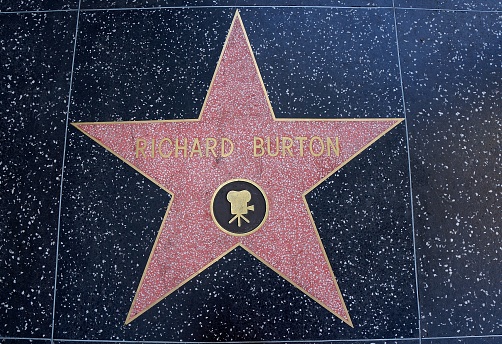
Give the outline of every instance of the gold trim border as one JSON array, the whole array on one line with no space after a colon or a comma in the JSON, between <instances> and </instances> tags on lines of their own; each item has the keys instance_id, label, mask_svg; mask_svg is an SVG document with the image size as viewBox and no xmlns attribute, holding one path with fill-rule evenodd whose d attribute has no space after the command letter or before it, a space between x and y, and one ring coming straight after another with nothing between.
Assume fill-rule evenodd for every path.
<instances>
[{"instance_id":1,"label":"gold trim border","mask_svg":"<svg viewBox=\"0 0 502 344\"><path fill-rule=\"evenodd\" d=\"M354 118L346 119L342 118L330 119L290 118L277 118L273 110L246 31L240 16L239 10L236 10L216 67L201 110L197 119L151 120L125 121L85 122L70 123L75 127L135 170L171 195L171 199L165 215L151 251L149 257L148 261L141 278L125 322L125 325L129 324L138 317L142 315L175 291L219 260L237 247L241 247L251 254L279 275L341 320L353 328L354 327L332 268L323 245L316 225L306 199L306 195L327 179L379 139L403 121L405 118ZM208 97L211 93L216 76L231 33L236 21L240 22L256 70L271 114L274 121L283 122L299 122L303 121L314 122L334 122L379 121L397 121L394 124L363 147L348 159L302 194L303 200L327 264L330 270L333 281L341 298L342 305L348 317L348 320L343 319L326 305L281 273L260 257L244 245L240 243L235 244L212 261L196 272L142 311L133 316L131 316L136 299L143 283L165 223L175 198L174 193L128 161L117 154L109 147L99 140L81 129L80 125L126 124L193 122L199 122L206 107ZM267 217L268 215L268 199L267 201Z\"/></svg>"}]
</instances>

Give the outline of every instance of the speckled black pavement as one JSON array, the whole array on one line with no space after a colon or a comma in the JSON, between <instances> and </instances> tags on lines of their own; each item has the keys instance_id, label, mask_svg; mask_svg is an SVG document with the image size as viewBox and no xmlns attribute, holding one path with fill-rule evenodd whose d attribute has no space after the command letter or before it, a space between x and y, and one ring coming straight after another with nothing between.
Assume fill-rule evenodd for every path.
<instances>
[{"instance_id":1,"label":"speckled black pavement","mask_svg":"<svg viewBox=\"0 0 502 344\"><path fill-rule=\"evenodd\" d=\"M502 344L501 124L502 120L502 2L497 0L312 0L198 0L93 0L21 1L0 1L0 336L2 344L84 343L253 342L445 344ZM277 118L402 118L406 119L305 197L355 327L351 328L243 249L237 248L126 326L124 322L171 196L68 124L73 122L178 119L196 118L200 112L235 10L239 11Z\"/></svg>"}]
</instances>

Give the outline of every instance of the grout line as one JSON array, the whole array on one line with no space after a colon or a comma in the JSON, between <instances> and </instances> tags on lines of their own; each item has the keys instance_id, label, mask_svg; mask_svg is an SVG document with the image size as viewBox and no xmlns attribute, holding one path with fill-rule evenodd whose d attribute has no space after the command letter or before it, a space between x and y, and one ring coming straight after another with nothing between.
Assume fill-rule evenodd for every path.
<instances>
[{"instance_id":1,"label":"grout line","mask_svg":"<svg viewBox=\"0 0 502 344\"><path fill-rule=\"evenodd\" d=\"M49 13L68 12L75 12L79 10L77 9L59 9L57 10L33 10L13 11L1 11L0 9L0 14L20 14L39 13Z\"/></svg>"},{"instance_id":2,"label":"grout line","mask_svg":"<svg viewBox=\"0 0 502 344\"><path fill-rule=\"evenodd\" d=\"M420 338L412 337L407 338L390 338L368 339L347 339L325 340L276 340L266 341L266 343L303 343L307 342L312 343L366 343L370 342L373 343L395 341L397 342L404 341L422 340ZM54 339L60 342L70 343L73 342L104 343L134 343L157 344L178 344L183 343L194 344L198 343L209 344L215 344L223 342L205 341L152 341L144 340L140 341L114 340L96 340L60 339ZM427 337L426 339L436 340L449 339L488 338L486 339L495 338L502 338L502 334L500 335L484 335L462 336L438 337ZM225 343L240 344L263 343L263 341L226 341Z\"/></svg>"},{"instance_id":3,"label":"grout line","mask_svg":"<svg viewBox=\"0 0 502 344\"><path fill-rule=\"evenodd\" d=\"M401 64L400 51L396 13L396 9L395 6L393 10L394 20L394 27L396 42L396 46L400 83L403 109L405 120L406 143L407 147L408 173L409 179L410 202L412 233L413 251L414 262L415 278L416 300L418 319L418 332L419 344L422 344L422 334L421 313L419 289L417 256L416 235L414 209L414 202L412 182L412 176L410 154L409 134L407 112L403 82L402 68ZM394 6L395 0L393 0L393 4Z\"/></svg>"},{"instance_id":4,"label":"grout line","mask_svg":"<svg viewBox=\"0 0 502 344\"><path fill-rule=\"evenodd\" d=\"M460 339L479 338L488 338L486 339L495 338L502 338L502 334L494 334L490 335L481 335L461 336L454 336L434 337L427 337L427 339L435 340L452 339Z\"/></svg>"},{"instance_id":5,"label":"grout line","mask_svg":"<svg viewBox=\"0 0 502 344\"><path fill-rule=\"evenodd\" d=\"M4 336L6 337L0 336L0 340L21 340L25 341L28 340L45 341L49 341L52 339L48 338L44 338L34 337L33 338L29 337L12 337Z\"/></svg>"},{"instance_id":6,"label":"grout line","mask_svg":"<svg viewBox=\"0 0 502 344\"><path fill-rule=\"evenodd\" d=\"M310 8L319 9L395 9L408 10L439 11L462 12L489 13L501 13L502 10L486 10L464 9L433 8L421 8L386 6L325 6L321 5L313 6L275 5L207 5L205 6L178 6L134 7L101 8L95 8L81 9L81 11L108 11L131 10L146 10L169 9L199 9L222 8L222 9L229 8L240 8L244 9L263 8L288 8L293 9L297 8L302 9L312 9Z\"/></svg>"},{"instance_id":7,"label":"grout line","mask_svg":"<svg viewBox=\"0 0 502 344\"><path fill-rule=\"evenodd\" d=\"M73 51L71 70L67 106L65 128L64 145L63 150L62 165L60 187L58 217L56 251L56 257L54 277L54 284L53 305L52 312L51 339L51 344L54 343L55 313L56 305L57 284L58 274L59 243L60 244L61 217L62 211L62 202L63 186L65 165L67 142L69 118L70 105L71 101L72 88L77 41L79 22L81 0L79 0L76 22Z\"/></svg>"},{"instance_id":8,"label":"grout line","mask_svg":"<svg viewBox=\"0 0 502 344\"><path fill-rule=\"evenodd\" d=\"M465 9L432 8L431 8L384 6L304 6L282 5L244 5L240 6L234 5L207 5L205 6L168 6L146 7L128 7L106 8L93 8L81 9L80 7L76 9L71 8L67 9L47 10L32 10L10 11L0 11L0 14L16 14L39 13L66 12L73 12L71 11L82 12L119 11L134 10L148 10L171 9L205 9L218 8L222 9L229 8L240 8L244 9L263 8L288 8L293 9L297 8L302 9L389 9L424 11L466 12L479 13L502 13L502 10L487 10Z\"/></svg>"},{"instance_id":9,"label":"grout line","mask_svg":"<svg viewBox=\"0 0 502 344\"><path fill-rule=\"evenodd\" d=\"M235 5L208 5L206 6L167 6L145 7L128 7L106 8L93 8L81 9L81 11L115 11L138 10L148 10L171 9L207 9L218 8L222 9L231 8L249 9L258 8L269 8L274 9L282 8L297 9L295 8L304 9L392 9L426 11L436 11L459 12L490 13L502 13L502 10L485 10L463 9L433 8L421 8L386 6L321 6L323 5L312 6L276 5L241 5L243 6Z\"/></svg>"},{"instance_id":10,"label":"grout line","mask_svg":"<svg viewBox=\"0 0 502 344\"><path fill-rule=\"evenodd\" d=\"M395 9L404 10L435 11L459 12L464 12L485 13L502 13L502 9L500 10L485 10L465 9L458 9L438 8L426 8L414 7L416 8L410 7L394 7Z\"/></svg>"},{"instance_id":11,"label":"grout line","mask_svg":"<svg viewBox=\"0 0 502 344\"><path fill-rule=\"evenodd\" d=\"M185 343L194 344L198 343L207 344L214 344L223 343L240 344L263 343L264 341L227 341L223 342L207 341L144 341L135 341L113 340L88 340L66 339L56 339L54 340L67 343L76 342L103 343L137 343L160 344L176 344ZM416 340L416 338L394 338L390 339L388 338L386 339L348 339L326 340L275 340L265 341L267 343L307 343L335 343L339 342L344 343L366 343L370 342L372 343L392 341L403 341Z\"/></svg>"},{"instance_id":12,"label":"grout line","mask_svg":"<svg viewBox=\"0 0 502 344\"><path fill-rule=\"evenodd\" d=\"M84 343L132 343L171 344L187 343L192 344L200 343L207 344L215 344L221 342L189 341L191 342L175 341L145 341L119 340L121 339L113 340L103 340L81 339L56 339L54 341L69 343L75 342ZM396 341L406 341L415 340L419 338L384 338L382 339L349 339L327 340L308 340L311 343L334 343L338 342L349 343L358 343ZM454 336L434 337L427 337L428 340L461 339L477 338L481 339L484 338L488 339L493 338L502 338L502 334L493 334L491 335ZM4 337L0 336L0 340L26 340L49 341L52 340L48 338L12 337ZM269 343L305 343L306 340L273 340L265 342ZM257 341L227 341L226 343L240 344L257 343Z\"/></svg>"},{"instance_id":13,"label":"grout line","mask_svg":"<svg viewBox=\"0 0 502 344\"><path fill-rule=\"evenodd\" d=\"M137 10L147 10L170 9L214 9L212 8L221 9L242 9L265 8L286 8L293 9L297 8L322 9L392 9L392 7L384 6L376 7L378 6L309 6L304 6L282 5L265 5L261 6L257 5L246 5L242 6L234 5L208 5L206 6L168 6L146 7L128 7L106 8L93 8L83 9L80 11L114 11Z\"/></svg>"}]
</instances>

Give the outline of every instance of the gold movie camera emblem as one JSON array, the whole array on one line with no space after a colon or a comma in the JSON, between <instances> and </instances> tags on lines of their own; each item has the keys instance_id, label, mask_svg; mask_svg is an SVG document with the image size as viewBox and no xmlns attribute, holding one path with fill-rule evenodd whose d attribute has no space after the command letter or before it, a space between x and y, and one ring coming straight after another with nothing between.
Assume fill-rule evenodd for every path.
<instances>
[{"instance_id":1,"label":"gold movie camera emblem","mask_svg":"<svg viewBox=\"0 0 502 344\"><path fill-rule=\"evenodd\" d=\"M213 220L219 229L230 235L235 235L239 236L248 235L257 230L262 226L265 221L268 214L268 202L264 192L257 184L249 180L243 179L233 179L224 183L218 187L213 196L211 203L211 213Z\"/></svg>"},{"instance_id":2,"label":"gold movie camera emblem","mask_svg":"<svg viewBox=\"0 0 502 344\"><path fill-rule=\"evenodd\" d=\"M231 214L235 215L229 222L229 224L233 222L237 219L238 223L238 227L241 227L241 219L249 223L251 222L243 215L247 215L248 211L254 211L254 205L248 205L248 203L251 199L251 193L245 189L241 191L229 191L227 195L227 199L231 205Z\"/></svg>"}]
</instances>

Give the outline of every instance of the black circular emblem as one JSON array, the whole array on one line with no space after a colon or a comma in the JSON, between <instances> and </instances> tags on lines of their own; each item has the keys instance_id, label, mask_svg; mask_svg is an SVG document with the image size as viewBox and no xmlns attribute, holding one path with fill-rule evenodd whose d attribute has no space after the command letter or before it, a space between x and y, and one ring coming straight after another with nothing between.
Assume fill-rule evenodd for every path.
<instances>
[{"instance_id":1,"label":"black circular emblem","mask_svg":"<svg viewBox=\"0 0 502 344\"><path fill-rule=\"evenodd\" d=\"M219 186L215 192L211 204L211 214L214 221L220 229L229 234L241 236L250 234L254 231L258 230L263 224L268 214L268 203L264 192L258 185L251 181L243 179L234 179L226 182Z\"/></svg>"}]
</instances>

